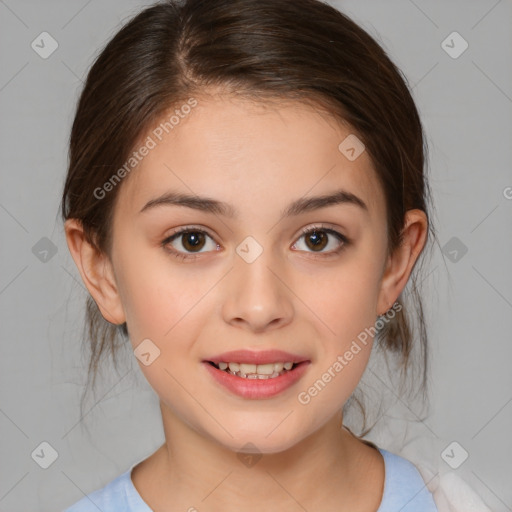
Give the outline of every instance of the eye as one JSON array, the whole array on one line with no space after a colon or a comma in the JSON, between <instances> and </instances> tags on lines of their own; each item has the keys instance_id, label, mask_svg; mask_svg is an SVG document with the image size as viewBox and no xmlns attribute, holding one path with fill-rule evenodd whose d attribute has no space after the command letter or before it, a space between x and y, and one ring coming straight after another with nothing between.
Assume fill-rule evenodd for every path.
<instances>
[{"instance_id":1,"label":"eye","mask_svg":"<svg viewBox=\"0 0 512 512\"><path fill-rule=\"evenodd\" d=\"M297 242L291 247L294 248L299 245L298 250L304 250L307 252L320 253L323 255L327 256L340 253L349 243L349 239L336 230L319 226L314 226L303 229L303 233ZM301 248L299 242L302 238L306 238L302 245L305 249ZM323 251L326 247L332 250Z\"/></svg>"},{"instance_id":2,"label":"eye","mask_svg":"<svg viewBox=\"0 0 512 512\"><path fill-rule=\"evenodd\" d=\"M162 246L174 256L181 259L196 258L196 253L207 252L210 250L215 250L219 248L219 246L206 231L189 226L180 229L169 237L162 241ZM211 241L208 248L208 238ZM204 251L200 251L205 248L207 249Z\"/></svg>"},{"instance_id":3,"label":"eye","mask_svg":"<svg viewBox=\"0 0 512 512\"><path fill-rule=\"evenodd\" d=\"M180 229L162 241L161 244L164 249L177 258L184 260L189 259L194 259L202 252L207 252L213 250L219 250L220 247L206 231L192 226L187 226ZM333 229L320 226L312 226L304 229L300 238L291 248L303 251L317 253L321 256L327 257L338 254L350 243L349 239L337 231ZM301 248L299 241L305 237L305 242ZM323 250L330 247L330 250Z\"/></svg>"}]
</instances>

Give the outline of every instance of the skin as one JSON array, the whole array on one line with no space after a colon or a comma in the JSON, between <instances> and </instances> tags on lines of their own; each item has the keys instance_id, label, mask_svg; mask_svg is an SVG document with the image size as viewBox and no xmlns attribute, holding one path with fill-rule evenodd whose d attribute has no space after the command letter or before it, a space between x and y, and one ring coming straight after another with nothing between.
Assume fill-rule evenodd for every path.
<instances>
[{"instance_id":1,"label":"skin","mask_svg":"<svg viewBox=\"0 0 512 512\"><path fill-rule=\"evenodd\" d=\"M342 407L356 387L366 367L371 350L372 340L306 406L298 402L297 394L308 389L348 349L359 333L374 325L378 315L387 311L399 296L426 241L427 221L424 211L408 210L403 245L387 259L385 200L366 150L352 162L337 149L351 129L303 104L289 103L267 106L221 94L196 98L199 104L143 160L121 184L113 218L113 244L110 256L96 251L85 241L80 223L70 218L65 226L68 245L83 280L106 320L117 325L126 321L134 350L147 337L160 349L160 354L150 365L138 364L159 397L166 442L132 471L132 482L152 510L254 511L262 509L364 511L377 510L383 494L384 466L380 453L342 429ZM280 395L266 400L243 399L218 386L200 362L219 353L240 348L259 350L277 348L300 354L312 362L301 379ZM139 213L147 202L170 190L208 197L231 204L239 214L231 218L182 206L165 205ZM327 194L341 188L355 194L367 204L368 212L352 204L333 205L280 220L281 211L295 199ZM179 260L160 244L178 228L191 225L209 233L194 260ZM331 234L328 245L316 253L301 229L321 225L345 235L350 241L338 255L333 252L344 243ZM253 263L247 263L235 250L247 236L252 236L264 250ZM243 465L236 453L249 441L264 456L252 467ZM183 236L173 240L171 248L186 253Z\"/></svg>"}]
</instances>

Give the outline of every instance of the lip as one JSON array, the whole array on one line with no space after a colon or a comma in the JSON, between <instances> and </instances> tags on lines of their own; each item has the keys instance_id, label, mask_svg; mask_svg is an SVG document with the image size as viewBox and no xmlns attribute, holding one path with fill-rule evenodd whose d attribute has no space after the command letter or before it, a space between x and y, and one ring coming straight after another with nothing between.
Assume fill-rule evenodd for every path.
<instances>
[{"instance_id":1,"label":"lip","mask_svg":"<svg viewBox=\"0 0 512 512\"><path fill-rule=\"evenodd\" d=\"M253 361L261 361L270 362L283 361L288 362L297 359L299 360L294 368L275 378L263 379L249 379L236 376L219 369L212 365L210 361L203 361L202 364L211 377L219 384L233 394L246 399L269 399L282 393L293 386L304 374L311 363L311 361L300 358L294 357L290 354L277 351L277 359L275 351L258 354L255 353L251 356L252 360L247 360L247 354L241 358L243 362L250 364L259 364ZM241 359L233 359L224 360L225 354L221 356L220 361L229 362L237 362ZM234 355L240 356L240 351L228 353L230 358ZM287 356L282 359L283 354ZM269 357L274 358L269 361Z\"/></svg>"},{"instance_id":2,"label":"lip","mask_svg":"<svg viewBox=\"0 0 512 512\"><path fill-rule=\"evenodd\" d=\"M218 364L221 362L233 362L245 364L265 364L277 362L292 362L298 364L309 360L305 357L291 353L279 350L268 350L252 351L242 349L223 353L204 360L203 362L211 362Z\"/></svg>"}]
</instances>

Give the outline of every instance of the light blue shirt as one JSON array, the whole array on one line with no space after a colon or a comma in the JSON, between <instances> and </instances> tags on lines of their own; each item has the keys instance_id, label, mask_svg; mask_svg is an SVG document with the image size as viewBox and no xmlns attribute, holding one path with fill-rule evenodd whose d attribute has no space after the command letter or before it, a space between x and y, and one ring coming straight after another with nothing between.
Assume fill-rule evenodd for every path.
<instances>
[{"instance_id":1,"label":"light blue shirt","mask_svg":"<svg viewBox=\"0 0 512 512\"><path fill-rule=\"evenodd\" d=\"M385 479L383 497L377 512L438 512L431 493L427 488L417 468L408 460L385 450L378 448L385 462ZM89 494L63 512L152 512L149 506L145 503L133 484L131 478L131 472L136 462L130 469L113 480L104 487Z\"/></svg>"}]
</instances>

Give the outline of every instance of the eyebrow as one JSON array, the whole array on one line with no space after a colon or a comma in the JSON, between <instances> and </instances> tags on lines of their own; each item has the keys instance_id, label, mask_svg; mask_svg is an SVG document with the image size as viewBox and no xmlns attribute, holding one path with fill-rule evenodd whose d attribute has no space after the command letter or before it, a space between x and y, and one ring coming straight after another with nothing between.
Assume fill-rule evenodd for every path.
<instances>
[{"instance_id":1,"label":"eyebrow","mask_svg":"<svg viewBox=\"0 0 512 512\"><path fill-rule=\"evenodd\" d=\"M169 191L158 197L148 201L140 211L140 213L161 206L167 205L182 206L209 213L216 214L232 218L237 216L237 211L232 205L211 198ZM281 212L281 219L288 217L297 215L334 205L342 204L355 205L368 214L368 208L364 201L354 194L348 191L340 189L331 194L312 197L306 197L300 198L291 203L285 210Z\"/></svg>"}]
</instances>

